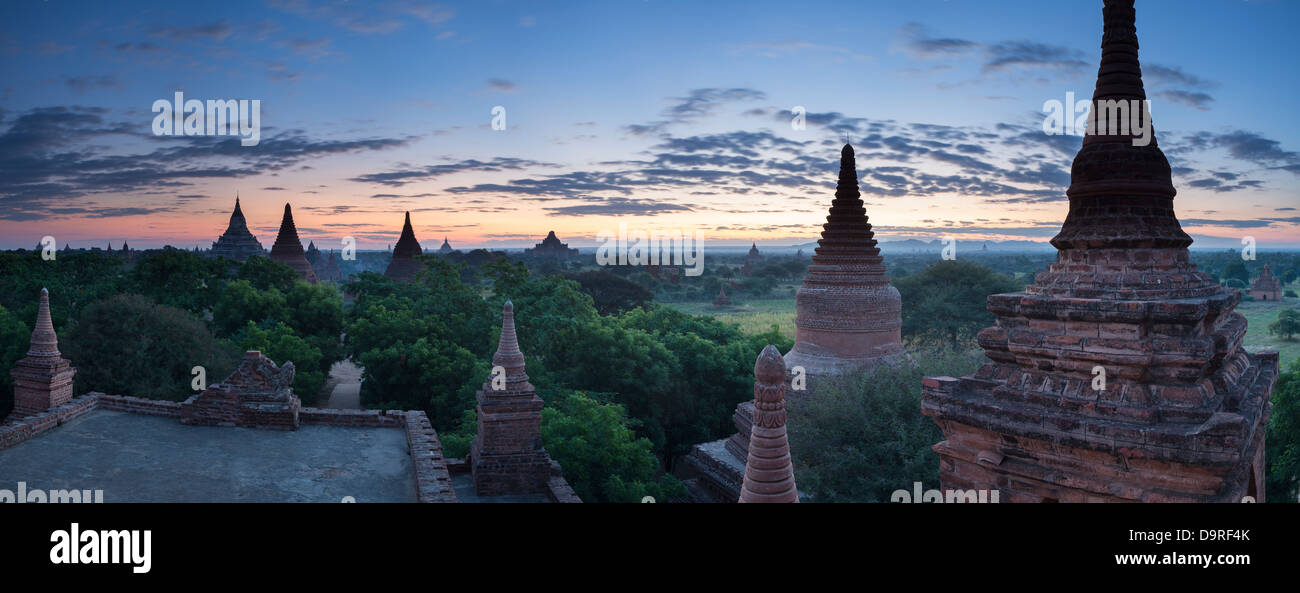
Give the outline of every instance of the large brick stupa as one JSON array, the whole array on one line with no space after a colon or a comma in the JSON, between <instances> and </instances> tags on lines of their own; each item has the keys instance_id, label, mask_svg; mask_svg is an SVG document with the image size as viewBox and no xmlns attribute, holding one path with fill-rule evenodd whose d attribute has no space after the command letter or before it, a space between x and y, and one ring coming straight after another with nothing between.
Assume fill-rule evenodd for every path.
<instances>
[{"instance_id":1,"label":"large brick stupa","mask_svg":"<svg viewBox=\"0 0 1300 593\"><path fill-rule=\"evenodd\" d=\"M1271 407L1268 399L1278 374L1277 352L1248 353L1242 346L1247 321L1233 310L1242 299L1237 291L1224 289L1188 261L1191 241L1174 214L1170 165L1151 135L1145 143L1131 131L1092 124L1072 167L1068 216L1053 242L1059 257L1022 292L989 296L988 305L997 322L978 336L990 361L967 378L933 377L924 380L922 411L936 421L947 439L937 444L942 489L998 490L1002 501L1059 502L1130 501L1241 502L1245 496L1264 501L1264 435ZM1093 114L1104 113L1102 101L1145 101L1132 0L1105 0L1102 57L1093 100ZM1140 123L1149 124L1149 111L1138 109Z\"/></svg>"}]
</instances>

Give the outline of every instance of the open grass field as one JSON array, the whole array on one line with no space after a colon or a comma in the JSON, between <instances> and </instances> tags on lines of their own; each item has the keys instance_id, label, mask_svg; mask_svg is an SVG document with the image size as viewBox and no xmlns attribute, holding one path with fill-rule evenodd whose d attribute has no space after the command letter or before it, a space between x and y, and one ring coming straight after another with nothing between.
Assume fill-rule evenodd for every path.
<instances>
[{"instance_id":1,"label":"open grass field","mask_svg":"<svg viewBox=\"0 0 1300 593\"><path fill-rule=\"evenodd\" d=\"M713 316L724 322L738 324L742 332L750 335L767 331L772 325L776 325L781 333L790 338L794 337L795 302L794 297L789 298L752 300L738 303L733 306L719 308L713 306L711 301L680 302L662 303L690 314Z\"/></svg>"},{"instance_id":2,"label":"open grass field","mask_svg":"<svg viewBox=\"0 0 1300 593\"><path fill-rule=\"evenodd\" d=\"M794 337L795 302L793 298L776 299L752 300L729 307L716 308L709 301L663 303L680 310L692 314L713 316L725 322L738 324L743 333L752 334L766 331L775 324L781 333L790 338ZM1287 298L1280 302L1243 302L1236 310L1247 318L1248 328L1245 343L1248 350L1275 349L1279 351L1283 370L1288 369L1300 356L1300 334L1291 341L1269 334L1267 326L1276 320L1279 312L1287 308L1300 308L1300 299Z\"/></svg>"},{"instance_id":3,"label":"open grass field","mask_svg":"<svg viewBox=\"0 0 1300 593\"><path fill-rule=\"evenodd\" d=\"M1279 302L1244 302L1236 309L1248 320L1248 328L1245 343L1247 350L1254 351L1265 349L1274 349L1279 351L1282 370L1287 370L1300 356L1300 334L1289 341L1280 336L1269 335L1268 326L1276 320L1279 312L1287 308L1300 309L1300 299L1286 298Z\"/></svg>"}]
</instances>

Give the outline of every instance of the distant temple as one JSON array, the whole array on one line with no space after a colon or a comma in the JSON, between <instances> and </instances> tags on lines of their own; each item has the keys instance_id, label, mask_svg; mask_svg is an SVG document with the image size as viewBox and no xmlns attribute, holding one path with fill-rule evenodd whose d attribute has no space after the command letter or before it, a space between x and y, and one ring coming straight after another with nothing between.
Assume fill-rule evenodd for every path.
<instances>
[{"instance_id":1,"label":"distant temple","mask_svg":"<svg viewBox=\"0 0 1300 593\"><path fill-rule=\"evenodd\" d=\"M846 144L842 150L838 185L817 249L802 285L796 293L796 342L783 360L788 369L800 368L810 391L827 378L882 364L892 364L909 360L901 341L901 299L897 290L890 285L858 189L854 151ZM696 445L684 459L682 475L687 479L696 500L726 502L735 501L741 492L744 465L754 424L755 402L749 401L738 404L732 418L738 432L727 439ZM745 269L752 258L746 257Z\"/></svg>"},{"instance_id":2,"label":"distant temple","mask_svg":"<svg viewBox=\"0 0 1300 593\"><path fill-rule=\"evenodd\" d=\"M1278 278L1274 276L1266 264L1261 273L1250 286L1246 294L1260 301L1280 301L1283 295L1281 283Z\"/></svg>"},{"instance_id":3,"label":"distant temple","mask_svg":"<svg viewBox=\"0 0 1300 593\"><path fill-rule=\"evenodd\" d=\"M240 206L239 198L237 197L234 210L230 217L227 229L212 246L210 255L214 257L222 257L241 262L253 255L263 255L265 252L261 244L249 230ZM123 251L127 249L124 242Z\"/></svg>"},{"instance_id":4,"label":"distant temple","mask_svg":"<svg viewBox=\"0 0 1300 593\"><path fill-rule=\"evenodd\" d=\"M10 372L14 382L14 406L8 418L16 419L40 413L61 406L73 398L73 379L77 371L66 358L62 358L53 326L49 305L49 292L42 287L36 323L30 339L30 347L25 358L19 360Z\"/></svg>"},{"instance_id":5,"label":"distant temple","mask_svg":"<svg viewBox=\"0 0 1300 593\"><path fill-rule=\"evenodd\" d=\"M543 241L537 244L533 248L525 249L525 254L537 258L560 260L566 260L578 256L578 249L574 248L569 248L567 244L561 242L557 237L554 231L550 231Z\"/></svg>"},{"instance_id":6,"label":"distant temple","mask_svg":"<svg viewBox=\"0 0 1300 593\"><path fill-rule=\"evenodd\" d=\"M304 250L299 239L293 219L290 205L286 203L281 226L269 256L271 260L290 266L303 280L315 284L318 280L310 264L306 259Z\"/></svg>"},{"instance_id":7,"label":"distant temple","mask_svg":"<svg viewBox=\"0 0 1300 593\"><path fill-rule=\"evenodd\" d=\"M1022 292L988 296L988 308L997 321L978 335L989 361L968 377L925 377L922 390L922 412L936 421L946 439L937 444L941 489L998 490L1003 502L1265 502L1264 437L1271 409L1269 398L1279 372L1276 351L1247 352L1242 343L1248 322L1234 310L1241 297L1189 263L1191 241L1174 214L1171 166L1154 139L1135 144L1133 135L1106 128L1085 136L1072 167L1068 215L1052 243L1059 257ZM1091 113L1100 113L1100 100L1144 101L1133 0L1105 0L1101 59Z\"/></svg>"},{"instance_id":8,"label":"distant temple","mask_svg":"<svg viewBox=\"0 0 1300 593\"><path fill-rule=\"evenodd\" d=\"M318 278L320 277L325 261L324 257L318 248L314 245L314 241L309 241L309 244L305 251L305 256L308 262L312 267Z\"/></svg>"},{"instance_id":9,"label":"distant temple","mask_svg":"<svg viewBox=\"0 0 1300 593\"><path fill-rule=\"evenodd\" d=\"M342 282L342 275L336 254L331 250L326 259L321 271L317 273L319 279L323 282L328 282L335 283Z\"/></svg>"},{"instance_id":10,"label":"distant temple","mask_svg":"<svg viewBox=\"0 0 1300 593\"><path fill-rule=\"evenodd\" d=\"M456 251L450 246L446 236L443 243L439 249L438 254L447 254Z\"/></svg>"},{"instance_id":11,"label":"distant temple","mask_svg":"<svg viewBox=\"0 0 1300 593\"><path fill-rule=\"evenodd\" d=\"M725 292L725 286L720 284L720 289L718 294L713 301L713 307L722 307L731 306L732 302L731 301Z\"/></svg>"},{"instance_id":12,"label":"distant temple","mask_svg":"<svg viewBox=\"0 0 1300 593\"><path fill-rule=\"evenodd\" d=\"M397 244L393 251L392 258L385 272L386 276L399 282L411 282L425 265L415 257L422 254L422 250L414 234L408 211L405 216L404 224Z\"/></svg>"}]
</instances>

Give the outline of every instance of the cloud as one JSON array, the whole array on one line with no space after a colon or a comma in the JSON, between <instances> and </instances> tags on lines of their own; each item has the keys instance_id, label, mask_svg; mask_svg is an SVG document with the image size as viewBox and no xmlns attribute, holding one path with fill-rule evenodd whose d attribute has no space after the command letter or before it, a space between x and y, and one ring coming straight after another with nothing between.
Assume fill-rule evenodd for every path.
<instances>
[{"instance_id":1,"label":"cloud","mask_svg":"<svg viewBox=\"0 0 1300 593\"><path fill-rule=\"evenodd\" d=\"M114 88L112 89L121 88L120 83L114 75L83 75L85 76L69 77L64 79L65 84L73 91L77 93L83 93L99 89Z\"/></svg>"},{"instance_id":2,"label":"cloud","mask_svg":"<svg viewBox=\"0 0 1300 593\"><path fill-rule=\"evenodd\" d=\"M1176 90L1171 90L1161 91L1156 95L1171 102L1188 106L1204 111L1210 109L1209 104L1214 101L1213 97L1203 92Z\"/></svg>"},{"instance_id":3,"label":"cloud","mask_svg":"<svg viewBox=\"0 0 1300 593\"><path fill-rule=\"evenodd\" d=\"M226 18L214 22L190 27L156 27L150 31L151 36L183 42L190 41L222 41L231 35L234 31Z\"/></svg>"},{"instance_id":4,"label":"cloud","mask_svg":"<svg viewBox=\"0 0 1300 593\"><path fill-rule=\"evenodd\" d=\"M567 206L545 207L548 213L558 216L647 216L676 211L691 211L690 206L655 201L614 197L610 198L595 198L592 203Z\"/></svg>"},{"instance_id":5,"label":"cloud","mask_svg":"<svg viewBox=\"0 0 1300 593\"><path fill-rule=\"evenodd\" d=\"M480 161L473 158L456 162L433 165L412 169L406 169L381 173L371 173L352 178L349 180L364 183L373 183L393 187L399 187L408 183L427 180L446 175L469 171L484 172L493 172L509 170L522 170L529 167L554 167L559 165L532 160L507 157L497 157L489 161Z\"/></svg>"},{"instance_id":6,"label":"cloud","mask_svg":"<svg viewBox=\"0 0 1300 593\"><path fill-rule=\"evenodd\" d=\"M939 56L951 56L968 54L980 48L982 44L970 40L954 38L941 38L931 37L925 27L918 23L913 22L905 24L899 31L904 40L903 48L915 57L924 58Z\"/></svg>"},{"instance_id":7,"label":"cloud","mask_svg":"<svg viewBox=\"0 0 1300 593\"><path fill-rule=\"evenodd\" d=\"M497 92L512 93L519 91L517 87L513 82L498 78L492 78L487 81L487 87Z\"/></svg>"},{"instance_id":8,"label":"cloud","mask_svg":"<svg viewBox=\"0 0 1300 593\"><path fill-rule=\"evenodd\" d=\"M636 135L643 135L662 132L670 125L691 122L714 114L721 105L733 102L761 100L766 99L766 94L761 91L747 88L702 88L689 91L687 96L671 98L672 103L660 114L667 119L643 124L635 124L624 126L624 130Z\"/></svg>"}]
</instances>

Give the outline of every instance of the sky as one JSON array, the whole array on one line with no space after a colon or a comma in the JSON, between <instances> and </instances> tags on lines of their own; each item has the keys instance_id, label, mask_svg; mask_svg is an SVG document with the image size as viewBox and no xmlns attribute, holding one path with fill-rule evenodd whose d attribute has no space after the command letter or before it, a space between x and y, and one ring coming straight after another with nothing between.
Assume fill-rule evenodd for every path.
<instances>
[{"instance_id":1,"label":"sky","mask_svg":"<svg viewBox=\"0 0 1300 593\"><path fill-rule=\"evenodd\" d=\"M1096 76L1102 28L1101 1L941 0L824 2L493 1L432 3L413 0L348 1L90 2L11 0L0 6L0 248L34 247L47 234L64 246L210 246L226 227L237 194L252 230L265 247L273 243L285 202L292 204L300 237L328 250L351 236L363 250L395 243L406 210L423 246L514 248L536 244L550 229L572 246L590 247L601 230L636 229L700 233L712 244L792 245L816 240L834 191L840 146L853 142L866 209L880 240L1049 240L1066 217L1069 168L1082 137L1044 133L1044 102L1090 98ZM1252 236L1260 249L1300 247L1300 70L1299 1L1138 0L1137 21L1143 71L1159 144L1173 165L1177 214L1198 247L1233 247ZM260 141L253 147L227 135L155 135L153 105L178 93L191 100L260 100Z\"/></svg>"}]
</instances>

